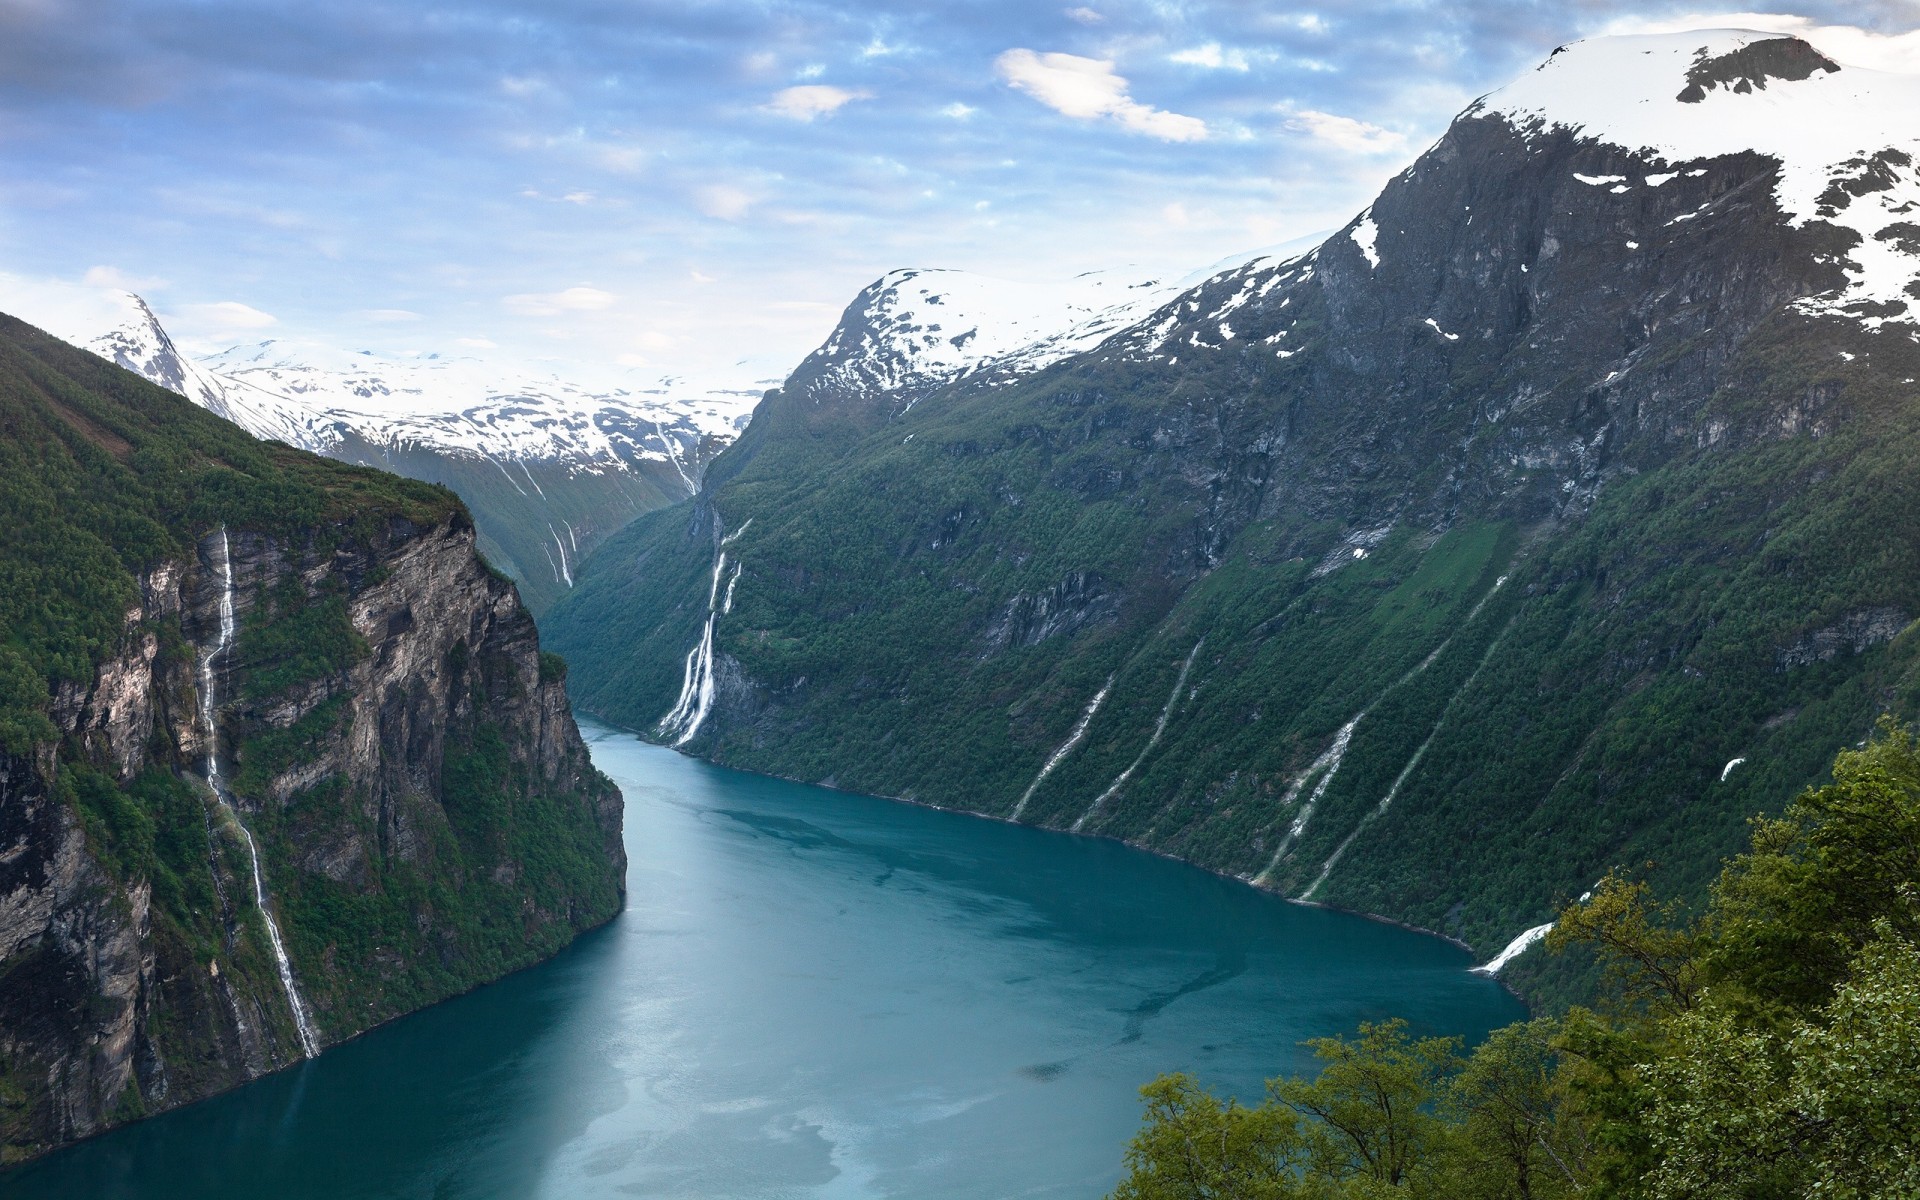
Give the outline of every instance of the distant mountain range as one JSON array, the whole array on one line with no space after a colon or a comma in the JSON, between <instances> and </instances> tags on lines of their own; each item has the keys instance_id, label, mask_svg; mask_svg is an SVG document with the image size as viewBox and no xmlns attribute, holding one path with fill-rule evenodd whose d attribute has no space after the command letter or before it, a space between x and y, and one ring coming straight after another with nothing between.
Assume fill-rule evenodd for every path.
<instances>
[{"instance_id":1,"label":"distant mountain range","mask_svg":"<svg viewBox=\"0 0 1920 1200\"><path fill-rule=\"evenodd\" d=\"M1920 500L1911 466L1920 426L1920 80L1840 65L1793 37L1726 30L1578 42L1462 112L1444 136L1344 227L1302 253L1257 256L1182 285L1003 295L937 272L897 272L871 287L709 468L695 502L640 518L598 550L544 626L584 707L725 764L1136 842L1288 894L1443 930L1490 956L1616 864L1655 861L1670 891L1702 888L1755 811L1776 809L1886 712L1920 712ZM1021 316L991 332L951 316L979 303Z\"/></svg>"},{"instance_id":2,"label":"distant mountain range","mask_svg":"<svg viewBox=\"0 0 1920 1200\"><path fill-rule=\"evenodd\" d=\"M335 458L452 486L473 509L487 556L519 581L528 603L538 612L570 587L578 559L633 517L693 494L707 463L739 434L762 390L749 378L728 386L700 385L669 377L602 392L465 357L394 359L282 339L237 347L197 361L182 353L142 298L122 291L114 296L122 318L108 330L68 335L71 341L185 396L255 434Z\"/></svg>"}]
</instances>

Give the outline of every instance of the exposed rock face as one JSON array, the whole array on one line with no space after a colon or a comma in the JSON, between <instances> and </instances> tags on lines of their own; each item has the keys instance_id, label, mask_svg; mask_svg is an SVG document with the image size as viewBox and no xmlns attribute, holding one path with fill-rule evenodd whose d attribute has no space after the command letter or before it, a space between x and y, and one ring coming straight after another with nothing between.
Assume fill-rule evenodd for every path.
<instances>
[{"instance_id":1,"label":"exposed rock face","mask_svg":"<svg viewBox=\"0 0 1920 1200\"><path fill-rule=\"evenodd\" d=\"M264 879L323 1045L341 1041L391 1017L530 962L616 912L624 886L621 794L592 768L555 670L544 670L535 628L511 584L483 565L466 515L425 528L397 518L369 536L318 528L296 541L230 530L239 642L215 664L219 750L240 815L261 847ZM221 580L205 541L197 560L165 562L145 575L120 648L103 662L90 685L57 688L51 713L69 748L61 760L0 755L0 1128L12 1159L219 1091L299 1059L286 996L265 952L244 843L211 802L199 774L209 746L197 704L198 659L218 638ZM172 839L200 837L198 850L137 863L115 852L114 810L96 807L104 783L158 798L144 818ZM547 878L521 852L536 836L579 858L574 875ZM372 941L330 925L324 914L349 911L380 929ZM326 637L350 648L339 661L305 660ZM349 629L310 619L337 607ZM165 877L166 902L156 902L154 879ZM275 626L310 636L274 637Z\"/></svg>"},{"instance_id":2,"label":"exposed rock face","mask_svg":"<svg viewBox=\"0 0 1920 1200\"><path fill-rule=\"evenodd\" d=\"M733 532L734 606L710 626L716 700L687 748L730 765L1124 839L1284 892L1446 931L1491 954L1614 865L1659 860L1675 890L1704 885L1753 812L1782 804L1890 706L1911 715L1920 557L1908 448L1918 436L1920 259L1903 258L1919 196L1910 82L1839 69L1790 38L1722 32L1576 46L1474 106L1352 221L1307 254L1253 260L1210 277L1099 344L1018 381L965 378L878 394L839 396L813 360L763 403L748 434L716 462L696 510L648 517L608 543L547 628L579 661L579 702L638 728L657 720L683 683L686 649L705 633L716 520ZM831 347L861 347L884 331L856 306Z\"/></svg>"}]
</instances>

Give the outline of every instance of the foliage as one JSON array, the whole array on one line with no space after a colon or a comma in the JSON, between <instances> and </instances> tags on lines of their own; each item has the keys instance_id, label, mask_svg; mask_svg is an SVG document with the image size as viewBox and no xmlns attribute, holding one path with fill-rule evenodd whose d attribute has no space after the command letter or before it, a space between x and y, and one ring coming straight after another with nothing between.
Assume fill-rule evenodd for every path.
<instances>
[{"instance_id":1,"label":"foliage","mask_svg":"<svg viewBox=\"0 0 1920 1200\"><path fill-rule=\"evenodd\" d=\"M221 523L287 537L364 538L395 516L425 524L447 518L460 504L447 490L333 462L258 440L179 396L12 319L0 316L0 747L14 754L54 736L45 716L50 685L91 682L98 663L120 646L141 573L167 559L186 559L195 541ZM323 634L320 655L337 655L337 630L322 620L307 632Z\"/></svg>"},{"instance_id":2,"label":"foliage","mask_svg":"<svg viewBox=\"0 0 1920 1200\"><path fill-rule=\"evenodd\" d=\"M1549 945L1592 944L1609 970L1604 1012L1582 1009L1497 1030L1463 1059L1446 1040L1411 1040L1402 1024L1362 1025L1357 1038L1312 1042L1324 1065L1317 1079L1275 1079L1261 1107L1223 1106L1182 1075L1150 1084L1145 1125L1128 1153L1129 1176L1114 1196L1190 1194L1139 1190L1141 1179L1209 1177L1227 1156L1227 1140L1184 1136L1189 1128L1218 1129L1229 1112L1240 1128L1273 1130L1255 1158L1236 1154L1235 1169L1253 1172L1246 1194L1329 1197L1537 1198L1587 1196L1639 1200L1775 1200L1813 1196L1857 1199L1920 1194L1920 931L1915 921L1916 830L1920 830L1920 755L1911 732L1888 724L1866 747L1840 754L1831 784L1804 793L1777 819L1755 821L1751 850L1726 864L1707 910L1691 921L1641 883L1616 874L1564 912Z\"/></svg>"},{"instance_id":3,"label":"foliage","mask_svg":"<svg viewBox=\"0 0 1920 1200\"><path fill-rule=\"evenodd\" d=\"M360 780L323 765L346 741L346 725L382 701L431 700L424 680L381 699L355 695L346 684L368 648L348 619L354 592L387 579L381 555L412 531L466 520L449 491L261 442L176 395L7 318L0 318L0 759L8 775L31 774L76 821L91 861L68 865L86 904L131 917L146 901L140 953L151 956L136 1018L143 1066L162 1070L167 1103L214 1094L296 1053L295 1034L254 894L247 841L182 755L183 734L200 723L192 692L198 655L180 613L141 595L162 566L198 600L206 581L197 550L214 529L339 569L254 593L242 607L218 714L233 804L250 829L296 976L328 1041L450 995L545 956L618 910L621 885L596 815L612 785L580 757L546 782L494 722L498 709L521 699L535 635L524 613L510 616L499 647L474 656L460 640L446 657L452 716ZM16 1012L49 1025L12 1040L0 1057L0 1162L71 1136L70 1121L50 1100L63 1033L94 1037L117 1005L48 945L0 963ZM155 721L129 776L100 729L59 729L51 713L69 721L110 656L133 663ZM259 1043L236 1055L233 1021L242 1012ZM143 1103L137 1090L116 1099L110 1116L132 1119ZM122 728L140 728L138 709L114 713Z\"/></svg>"},{"instance_id":4,"label":"foliage","mask_svg":"<svg viewBox=\"0 0 1920 1200\"><path fill-rule=\"evenodd\" d=\"M1748 336L1724 368L1730 385L1668 423L1609 417L1606 482L1587 508L1475 499L1476 489L1519 488L1503 458L1441 469L1519 432L1478 423L1447 442L1427 427L1486 412L1490 399L1463 388L1413 419L1368 385L1369 494L1348 504L1346 467L1245 451L1261 440L1316 445L1294 425L1318 406L1347 412L1337 379L1300 382L1281 364L1240 368L1230 354L1181 356L1178 368L1091 356L1004 386L957 386L865 424L790 389L765 402L746 436L717 460L699 501L643 516L596 551L545 625L579 707L644 731L671 709L706 619L719 535L738 583L714 633L728 695L688 748L722 764L1009 817L1097 692L1113 681L1084 737L1027 798L1021 821L1121 838L1298 897L1401 919L1493 951L1621 863L1648 864L1646 883L1696 911L1722 859L1741 850L1748 815L1778 812L1884 709L1920 714L1920 637L1900 631L1920 612L1920 483L1907 462L1920 422L1906 379L1920 372L1920 349L1785 313ZM1514 976L1554 1011L1591 998L1600 972L1571 955ZM1361 713L1343 760L1296 837L1302 774ZM1817 436L1781 436L1814 393L1828 397ZM1398 512L1401 521L1356 559L1343 540ZM1436 493L1459 498L1430 523L1406 519ZM1735 432L1707 444L1683 433L1712 418ZM1169 707L1174 678L1201 638L1185 694ZM1523 374L1512 386L1538 394L1561 385ZM1044 603L1056 623L1018 621ZM1088 812L1138 758L1124 787Z\"/></svg>"},{"instance_id":5,"label":"foliage","mask_svg":"<svg viewBox=\"0 0 1920 1200\"><path fill-rule=\"evenodd\" d=\"M1293 1179L1305 1151L1292 1110L1267 1104L1251 1109L1231 1100L1222 1103L1184 1073L1162 1076L1142 1089L1148 1117L1125 1156L1132 1173L1114 1193L1116 1200L1289 1200L1302 1194Z\"/></svg>"}]
</instances>

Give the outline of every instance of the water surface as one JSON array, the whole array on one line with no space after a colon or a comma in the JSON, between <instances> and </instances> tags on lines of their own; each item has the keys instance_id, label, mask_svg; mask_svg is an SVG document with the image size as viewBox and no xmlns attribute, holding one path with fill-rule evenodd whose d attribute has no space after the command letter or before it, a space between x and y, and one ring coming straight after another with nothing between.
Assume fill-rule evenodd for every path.
<instances>
[{"instance_id":1,"label":"water surface","mask_svg":"<svg viewBox=\"0 0 1920 1200\"><path fill-rule=\"evenodd\" d=\"M967 1198L1100 1196L1117 1179L1124 1142L1138 1124L1137 1086L1161 1071L1190 1070L1219 1090L1257 1098L1265 1077L1308 1067L1297 1042L1396 1014L1425 1031L1475 1036L1524 1014L1518 1004L1448 943L1359 918L1289 905L1235 882L1118 845L724 771L583 722L596 761L626 791L629 909L553 961L373 1032L312 1062L222 1097L105 1135L0 1178L8 1200L419 1197Z\"/></svg>"}]
</instances>

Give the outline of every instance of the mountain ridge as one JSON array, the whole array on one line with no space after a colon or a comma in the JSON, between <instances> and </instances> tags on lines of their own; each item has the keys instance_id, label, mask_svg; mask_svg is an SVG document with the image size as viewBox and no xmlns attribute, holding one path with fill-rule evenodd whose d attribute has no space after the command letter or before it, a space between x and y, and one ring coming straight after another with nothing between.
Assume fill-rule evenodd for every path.
<instances>
[{"instance_id":1,"label":"mountain ridge","mask_svg":"<svg viewBox=\"0 0 1920 1200\"><path fill-rule=\"evenodd\" d=\"M1625 147L1541 112L1525 88L1483 97L1358 216L1307 254L1229 269L1163 303L1141 321L1008 387L956 381L925 397L824 388L803 371L770 396L692 505L649 516L606 544L549 624L584 708L644 728L686 694L711 697L670 739L721 763L1120 838L1285 892L1438 930L1492 954L1623 858L1662 858L1671 883L1700 887L1751 811L1778 807L1886 708L1912 704L1910 620L1920 609L1896 448L1911 435L1916 354L1909 308L1880 296L1888 270L1904 290L1920 269L1898 236L1914 130L1891 145L1790 161L1727 142ZM1524 80L1609 79L1602 109L1678 111L1685 137L1723 128L1726 105L1761 104L1767 136L1784 140L1891 84L1837 70L1780 78L1770 35L1711 32L1570 46ZM1820 170L1827 215L1795 207ZM1683 102L1680 93L1716 72L1735 81ZM1656 64L1637 75L1608 64L1624 54ZM1774 111L1813 96L1801 119Z\"/></svg>"}]
</instances>

